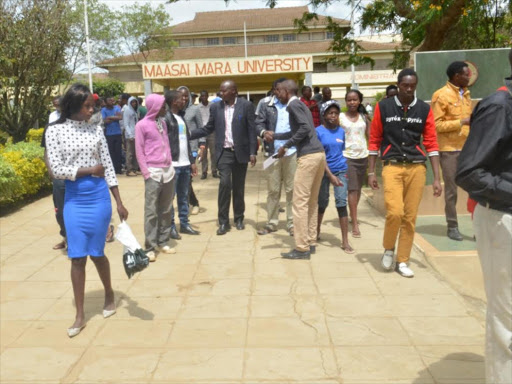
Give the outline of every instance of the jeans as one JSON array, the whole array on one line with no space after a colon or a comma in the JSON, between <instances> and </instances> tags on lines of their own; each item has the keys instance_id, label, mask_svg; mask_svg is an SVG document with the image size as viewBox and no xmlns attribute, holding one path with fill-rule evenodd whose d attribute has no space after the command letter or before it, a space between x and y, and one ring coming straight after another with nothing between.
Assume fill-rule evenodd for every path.
<instances>
[{"instance_id":1,"label":"jeans","mask_svg":"<svg viewBox=\"0 0 512 384\"><path fill-rule=\"evenodd\" d=\"M59 225L60 229L60 235L64 238L66 237L66 233L65 229L63 211L64 207L65 185L65 180L57 179L53 179L52 184L53 182L53 199L55 210L56 219Z\"/></svg>"},{"instance_id":2,"label":"jeans","mask_svg":"<svg viewBox=\"0 0 512 384\"><path fill-rule=\"evenodd\" d=\"M343 185L341 186L333 186L334 188L335 203L336 207L343 207L347 206L348 181L347 176L347 171L340 171L332 174L337 177L342 181ZM321 185L319 194L318 203L319 207L324 208L328 207L329 199L329 191L331 183L328 177L324 174Z\"/></svg>"},{"instance_id":3,"label":"jeans","mask_svg":"<svg viewBox=\"0 0 512 384\"><path fill-rule=\"evenodd\" d=\"M177 195L177 201L178 215L180 222L181 226L185 226L189 224L188 216L189 212L189 205L188 201L189 189L191 175L191 171L190 166L183 166L179 167L174 167L175 171L175 190L172 198L174 201L174 196ZM174 214L174 206L172 206L171 213L171 217L172 225L175 225Z\"/></svg>"},{"instance_id":4,"label":"jeans","mask_svg":"<svg viewBox=\"0 0 512 384\"><path fill-rule=\"evenodd\" d=\"M485 355L486 383L503 384L512 382L512 215L507 213L491 209L478 204L475 209L473 222L478 252L481 263L487 300Z\"/></svg>"}]
</instances>

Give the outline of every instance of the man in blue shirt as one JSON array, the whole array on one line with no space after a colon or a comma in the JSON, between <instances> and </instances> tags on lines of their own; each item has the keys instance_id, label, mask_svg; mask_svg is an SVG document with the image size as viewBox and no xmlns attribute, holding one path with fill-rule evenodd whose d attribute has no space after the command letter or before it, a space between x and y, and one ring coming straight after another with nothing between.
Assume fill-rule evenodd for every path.
<instances>
[{"instance_id":1,"label":"man in blue shirt","mask_svg":"<svg viewBox=\"0 0 512 384\"><path fill-rule=\"evenodd\" d=\"M276 231L279 221L278 216L280 207L279 205L282 187L283 183L286 195L286 212L287 230L292 237L294 232L292 205L294 176L296 168L296 148L292 147L286 153L284 157L270 166L267 170L267 182L268 186L267 205L267 215L268 219L264 228L259 230L258 234L263 235ZM281 103L274 95L270 95L268 102L262 104L257 114L256 121L256 130L260 137L265 139L265 132L285 133L290 131L289 116L286 106ZM268 150L271 155L275 154L287 140L276 140L272 142L267 142ZM272 88L274 90L278 84L286 80L283 78L275 81Z\"/></svg>"},{"instance_id":2,"label":"man in blue shirt","mask_svg":"<svg viewBox=\"0 0 512 384\"><path fill-rule=\"evenodd\" d=\"M115 101L113 97L108 97L106 100L106 106L102 108L101 112L105 127L105 134L111 158L116 174L122 174L122 139L120 123L119 123L122 118L121 108L117 105L115 105Z\"/></svg>"}]
</instances>

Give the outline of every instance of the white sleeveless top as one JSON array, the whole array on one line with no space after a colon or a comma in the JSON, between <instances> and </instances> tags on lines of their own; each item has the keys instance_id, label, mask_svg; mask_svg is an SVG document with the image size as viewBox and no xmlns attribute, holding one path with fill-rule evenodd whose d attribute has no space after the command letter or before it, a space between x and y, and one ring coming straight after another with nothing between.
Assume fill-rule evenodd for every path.
<instances>
[{"instance_id":1,"label":"white sleeveless top","mask_svg":"<svg viewBox=\"0 0 512 384\"><path fill-rule=\"evenodd\" d=\"M352 122L346 117L345 113L340 113L340 121L341 125L345 131L345 146L344 157L352 159L360 159L368 157L369 154L366 136L366 122L360 113L357 122Z\"/></svg>"}]
</instances>

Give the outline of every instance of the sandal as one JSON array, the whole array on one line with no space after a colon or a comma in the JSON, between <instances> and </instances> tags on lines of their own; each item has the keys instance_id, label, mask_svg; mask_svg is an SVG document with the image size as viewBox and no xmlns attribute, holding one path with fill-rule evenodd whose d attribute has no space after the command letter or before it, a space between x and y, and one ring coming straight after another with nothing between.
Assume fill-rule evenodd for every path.
<instances>
[{"instance_id":1,"label":"sandal","mask_svg":"<svg viewBox=\"0 0 512 384\"><path fill-rule=\"evenodd\" d=\"M268 225L262 229L258 230L257 233L259 235L265 235L274 232L278 231L272 227Z\"/></svg>"},{"instance_id":2,"label":"sandal","mask_svg":"<svg viewBox=\"0 0 512 384\"><path fill-rule=\"evenodd\" d=\"M353 248L347 249L345 247L341 246L341 248L345 253L350 254L354 254L355 252L355 250Z\"/></svg>"},{"instance_id":3,"label":"sandal","mask_svg":"<svg viewBox=\"0 0 512 384\"><path fill-rule=\"evenodd\" d=\"M109 243L114 241L114 226L112 225L110 225L109 228L106 238L106 242L108 242Z\"/></svg>"},{"instance_id":4,"label":"sandal","mask_svg":"<svg viewBox=\"0 0 512 384\"><path fill-rule=\"evenodd\" d=\"M56 244L52 249L55 250L59 250L66 249L66 242L67 241L63 240L61 242Z\"/></svg>"},{"instance_id":5,"label":"sandal","mask_svg":"<svg viewBox=\"0 0 512 384\"><path fill-rule=\"evenodd\" d=\"M352 232L352 237L357 238L361 238L361 233L359 232L352 231L351 234Z\"/></svg>"}]
</instances>

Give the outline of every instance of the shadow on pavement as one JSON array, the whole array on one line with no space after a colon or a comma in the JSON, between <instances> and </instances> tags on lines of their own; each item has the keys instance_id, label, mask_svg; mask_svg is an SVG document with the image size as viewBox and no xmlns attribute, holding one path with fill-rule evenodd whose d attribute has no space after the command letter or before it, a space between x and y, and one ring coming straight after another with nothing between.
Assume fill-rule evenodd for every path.
<instances>
[{"instance_id":1,"label":"shadow on pavement","mask_svg":"<svg viewBox=\"0 0 512 384\"><path fill-rule=\"evenodd\" d=\"M475 353L467 352L458 352L448 354L441 359L432 363L424 370L418 372L418 376L412 384L425 384L427 378L433 377L436 383L440 382L445 383L458 383L467 378L467 383L478 384L485 384L485 374L484 357ZM428 359L435 358L435 356L424 356Z\"/></svg>"}]
</instances>

